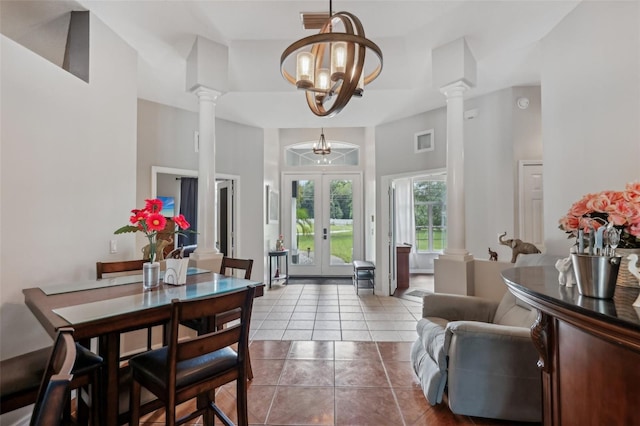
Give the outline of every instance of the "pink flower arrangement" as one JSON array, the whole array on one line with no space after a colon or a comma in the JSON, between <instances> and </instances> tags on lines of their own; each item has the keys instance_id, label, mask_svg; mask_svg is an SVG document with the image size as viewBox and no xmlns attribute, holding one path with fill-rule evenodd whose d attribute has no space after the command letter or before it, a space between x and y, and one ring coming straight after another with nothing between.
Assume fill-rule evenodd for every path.
<instances>
[{"instance_id":1,"label":"pink flower arrangement","mask_svg":"<svg viewBox=\"0 0 640 426\"><path fill-rule=\"evenodd\" d=\"M572 205L567 214L559 220L559 228L568 233L570 238L578 236L578 230L582 229L585 233L589 232L590 227L597 229L602 226L610 225L621 230L620 248L640 248L640 182L627 183L624 191L603 191L599 193L586 195Z\"/></svg>"},{"instance_id":2,"label":"pink flower arrangement","mask_svg":"<svg viewBox=\"0 0 640 426\"><path fill-rule=\"evenodd\" d=\"M131 211L132 214L129 220L132 225L125 225L114 232L114 234L119 234L139 231L144 233L149 240L150 250L149 249L150 262L154 263L156 254L156 245L158 233L171 233L181 235L185 235L178 230L165 230L167 219L161 213L163 204L160 199L146 199L144 209L135 209ZM180 230L186 230L191 226L181 213L180 215L173 217L173 220Z\"/></svg>"}]
</instances>

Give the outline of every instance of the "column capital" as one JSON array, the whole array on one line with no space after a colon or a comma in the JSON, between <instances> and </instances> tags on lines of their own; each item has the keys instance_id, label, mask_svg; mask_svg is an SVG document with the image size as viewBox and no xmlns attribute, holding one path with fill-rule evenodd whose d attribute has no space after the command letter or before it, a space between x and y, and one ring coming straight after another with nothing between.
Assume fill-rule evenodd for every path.
<instances>
[{"instance_id":1,"label":"column capital","mask_svg":"<svg viewBox=\"0 0 640 426\"><path fill-rule=\"evenodd\" d=\"M468 84L463 80L459 80L452 83L441 87L439 91L448 98L457 97L461 97L464 92L471 88L469 84Z\"/></svg>"},{"instance_id":2,"label":"column capital","mask_svg":"<svg viewBox=\"0 0 640 426\"><path fill-rule=\"evenodd\" d=\"M222 93L213 89L203 86L198 86L191 91L202 101L206 101L215 102Z\"/></svg>"}]
</instances>

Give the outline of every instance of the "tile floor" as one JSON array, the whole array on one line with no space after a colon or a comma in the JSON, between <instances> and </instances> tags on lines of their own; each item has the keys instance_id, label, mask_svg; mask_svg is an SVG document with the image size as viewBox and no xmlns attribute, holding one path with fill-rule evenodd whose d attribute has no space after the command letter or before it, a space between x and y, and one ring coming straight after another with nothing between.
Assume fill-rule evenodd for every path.
<instances>
[{"instance_id":1,"label":"tile floor","mask_svg":"<svg viewBox=\"0 0 640 426\"><path fill-rule=\"evenodd\" d=\"M415 324L420 315L421 303L415 298L378 297L363 289L357 297L351 285L301 285L275 286L262 297L255 300L250 347L254 378L249 384L248 395L249 421L251 425L358 425L371 426L424 425L437 426L460 425L512 425L516 423L454 415L444 403L433 407L425 399L410 364L410 349L415 337ZM231 383L218 390L215 401L235 422L235 384ZM162 409L141 419L149 426L164 423ZM185 403L180 409L189 410L189 403ZM201 418L194 424L202 424Z\"/></svg>"},{"instance_id":2,"label":"tile floor","mask_svg":"<svg viewBox=\"0 0 640 426\"><path fill-rule=\"evenodd\" d=\"M353 285L317 284L275 285L270 289L266 289L263 297L255 299L252 314L250 340L270 340L298 341L307 340L336 341L399 341L412 342L416 339L415 325L421 314L421 302L399 298L375 296L370 290L361 289L357 296Z\"/></svg>"},{"instance_id":3,"label":"tile floor","mask_svg":"<svg viewBox=\"0 0 640 426\"><path fill-rule=\"evenodd\" d=\"M353 425L376 426L424 425L437 426L462 425L514 425L519 423L497 421L453 414L445 404L431 406L426 400L413 373L410 363L410 342L295 341L255 341L250 344L254 376L248 387L249 425ZM220 388L216 395L217 404L235 422L235 383ZM163 422L162 409L143 418L143 424L150 426ZM190 408L187 402L179 412ZM201 424L200 418L196 424Z\"/></svg>"}]
</instances>

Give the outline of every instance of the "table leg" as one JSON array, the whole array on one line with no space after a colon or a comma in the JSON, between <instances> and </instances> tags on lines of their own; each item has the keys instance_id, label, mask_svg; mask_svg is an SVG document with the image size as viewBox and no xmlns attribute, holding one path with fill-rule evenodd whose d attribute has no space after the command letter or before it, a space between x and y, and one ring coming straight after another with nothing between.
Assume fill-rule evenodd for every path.
<instances>
[{"instance_id":1,"label":"table leg","mask_svg":"<svg viewBox=\"0 0 640 426\"><path fill-rule=\"evenodd\" d=\"M285 263L286 263L285 267L286 271L286 275L285 284L288 284L289 278L289 261L288 257L289 257L288 251L287 254L285 256Z\"/></svg>"},{"instance_id":2,"label":"table leg","mask_svg":"<svg viewBox=\"0 0 640 426\"><path fill-rule=\"evenodd\" d=\"M118 426L119 402L119 365L120 337L119 333L110 333L99 337L99 353L102 357L104 361L104 367L102 370L102 396L103 408L104 412L102 418L107 426Z\"/></svg>"}]
</instances>

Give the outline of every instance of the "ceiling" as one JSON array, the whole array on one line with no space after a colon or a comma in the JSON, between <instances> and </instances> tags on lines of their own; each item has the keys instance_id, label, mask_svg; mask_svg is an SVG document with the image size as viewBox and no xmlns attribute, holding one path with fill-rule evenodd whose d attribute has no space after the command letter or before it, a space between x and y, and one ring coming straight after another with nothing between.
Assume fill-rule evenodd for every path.
<instances>
[{"instance_id":1,"label":"ceiling","mask_svg":"<svg viewBox=\"0 0 640 426\"><path fill-rule=\"evenodd\" d=\"M197 35L204 37L229 47L229 91L218 98L215 115L225 119L264 128L345 127L373 126L443 106L445 102L443 95L431 85L431 50L464 36L477 62L478 75L477 86L468 92L468 98L512 86L540 84L540 60L539 41L581 1L523 1L439 1L433 0L333 1L333 12L345 10L359 17L369 38L381 47L384 57L382 74L366 88L363 98L353 100L334 118L317 118L308 108L303 94L285 81L280 73L280 54L290 43L315 32L301 29L300 12L328 11L328 1L209 0L205 1L111 1L77 0L78 4L91 11L138 52L138 97L195 111L198 107L196 95L185 92L186 59Z\"/></svg>"}]
</instances>

